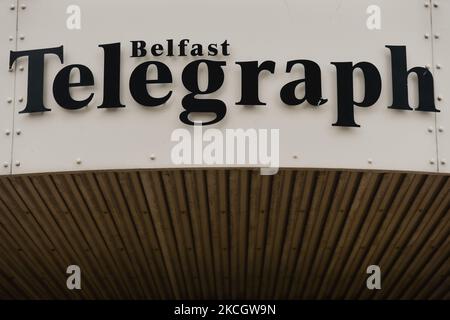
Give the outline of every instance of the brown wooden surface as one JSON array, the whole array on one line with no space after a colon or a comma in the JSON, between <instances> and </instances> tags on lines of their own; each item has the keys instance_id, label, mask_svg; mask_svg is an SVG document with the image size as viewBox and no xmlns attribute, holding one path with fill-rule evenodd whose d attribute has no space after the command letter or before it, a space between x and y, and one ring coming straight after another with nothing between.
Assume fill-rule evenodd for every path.
<instances>
[{"instance_id":1,"label":"brown wooden surface","mask_svg":"<svg viewBox=\"0 0 450 320\"><path fill-rule=\"evenodd\" d=\"M273 176L260 176L259 170L203 170L96 172L0 177L0 298L69 299L126 298L177 299L233 299L237 298L294 299L449 299L449 260L450 176L402 173L294 170L286 169ZM380 265L382 272L382 291L371 291L366 288L366 267L372 264ZM82 272L82 290L69 291L66 287L66 267L72 264L80 265Z\"/></svg>"}]
</instances>

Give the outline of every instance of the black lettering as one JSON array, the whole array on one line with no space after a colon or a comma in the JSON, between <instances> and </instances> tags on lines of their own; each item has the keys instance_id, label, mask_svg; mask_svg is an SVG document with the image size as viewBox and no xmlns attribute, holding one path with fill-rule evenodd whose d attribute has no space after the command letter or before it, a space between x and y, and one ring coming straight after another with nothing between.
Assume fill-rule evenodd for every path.
<instances>
[{"instance_id":1,"label":"black lettering","mask_svg":"<svg viewBox=\"0 0 450 320\"><path fill-rule=\"evenodd\" d=\"M83 65L77 64L73 64L65 67L59 71L55 78L53 85L53 94L56 101L60 106L64 108L73 110L82 108L88 105L94 95L92 92L87 99L79 101L72 99L70 92L70 88L75 87L91 86L94 85L94 78L92 73L90 69ZM70 74L73 69L78 69L79 71L80 78L79 82L70 82Z\"/></svg>"},{"instance_id":2,"label":"black lettering","mask_svg":"<svg viewBox=\"0 0 450 320\"><path fill-rule=\"evenodd\" d=\"M149 94L147 84L163 84L172 83L172 76L169 68L164 64L160 62L154 61L148 61L150 62L145 62L136 67L134 71L132 72L129 83L130 91L134 99L140 104L145 106L152 107L158 106L166 102L171 97L172 91L163 97L158 97L160 98L153 97ZM150 65L156 66L157 70L157 80L147 80L147 70Z\"/></svg>"},{"instance_id":3,"label":"black lettering","mask_svg":"<svg viewBox=\"0 0 450 320\"><path fill-rule=\"evenodd\" d=\"M393 96L393 104L388 108L402 110L413 110L410 106L408 96L408 76L412 73L416 73L418 79L419 101L419 106L414 110L429 112L441 112L435 107L434 92L434 85L433 76L431 72L425 68L421 67L417 67L407 70L406 46L385 46L390 49L391 53Z\"/></svg>"},{"instance_id":4,"label":"black lettering","mask_svg":"<svg viewBox=\"0 0 450 320\"><path fill-rule=\"evenodd\" d=\"M103 103L97 108L113 108L126 107L120 101L120 63L121 55L120 53L121 47L120 43L114 43L110 44L98 45L104 49L104 76L103 99Z\"/></svg>"},{"instance_id":5,"label":"black lettering","mask_svg":"<svg viewBox=\"0 0 450 320\"><path fill-rule=\"evenodd\" d=\"M198 60L188 64L184 69L182 75L182 80L185 88L191 92L191 93L185 96L182 101L183 108L186 109L180 115L180 120L184 123L190 125L195 125L195 123L189 119L189 114L196 112L214 113L216 117L212 120L207 122L203 122L202 125L208 125L216 123L223 119L226 113L226 106L223 101L216 99L197 99L195 95L202 94L210 94L218 90L222 85L224 81L224 73L222 67L227 63L222 61ZM204 62L208 68L208 84L205 90L200 90L198 83L198 68Z\"/></svg>"},{"instance_id":6,"label":"black lettering","mask_svg":"<svg viewBox=\"0 0 450 320\"><path fill-rule=\"evenodd\" d=\"M266 105L266 103L261 102L259 99L259 74L263 71L268 71L273 74L275 70L275 62L271 61L265 61L260 65L258 65L258 61L250 61L246 62L237 62L235 63L241 66L242 74L242 83L241 100L235 104L240 105Z\"/></svg>"},{"instance_id":7,"label":"black lettering","mask_svg":"<svg viewBox=\"0 0 450 320\"><path fill-rule=\"evenodd\" d=\"M43 104L44 60L45 54L52 54L57 55L62 63L64 62L63 53L63 46L60 47L48 48L34 50L18 51L11 51L10 54L9 67L11 68L13 64L18 58L26 56L28 57L28 67L27 101L26 108L18 113L31 113L49 111L51 110L47 108Z\"/></svg>"},{"instance_id":8,"label":"black lettering","mask_svg":"<svg viewBox=\"0 0 450 320\"><path fill-rule=\"evenodd\" d=\"M151 52L153 56L161 56L163 53L163 48L161 44L154 44L151 48Z\"/></svg>"},{"instance_id":9,"label":"black lettering","mask_svg":"<svg viewBox=\"0 0 450 320\"><path fill-rule=\"evenodd\" d=\"M222 50L222 54L225 56L229 56L230 54L228 50L230 45L229 44L227 40L226 40L221 44Z\"/></svg>"},{"instance_id":10,"label":"black lettering","mask_svg":"<svg viewBox=\"0 0 450 320\"><path fill-rule=\"evenodd\" d=\"M192 46L191 55L194 56L203 56L203 49L201 44L193 44Z\"/></svg>"},{"instance_id":11,"label":"black lettering","mask_svg":"<svg viewBox=\"0 0 450 320\"><path fill-rule=\"evenodd\" d=\"M131 41L132 45L132 53L131 57L142 57L146 56L147 52L145 48L146 46L146 42L141 40L139 41Z\"/></svg>"},{"instance_id":12,"label":"black lettering","mask_svg":"<svg viewBox=\"0 0 450 320\"><path fill-rule=\"evenodd\" d=\"M288 61L287 65L286 72L291 72L293 65L300 64L304 66L304 70L305 78L288 83L281 89L280 96L283 102L288 105L298 105L302 103L306 100L310 105L318 106L325 104L328 100L322 98L321 77L321 70L318 64L309 60L296 60L292 61ZM304 82L305 85L305 97L300 99L297 98L295 94L296 87Z\"/></svg>"},{"instance_id":13,"label":"black lettering","mask_svg":"<svg viewBox=\"0 0 450 320\"><path fill-rule=\"evenodd\" d=\"M374 104L379 98L381 91L381 77L377 69L373 64L366 62L361 62L353 66L352 62L332 62L331 64L335 65L337 70L338 117L337 122L332 126L361 127L354 121L354 106L364 107L368 107ZM365 81L365 92L363 101L359 102L354 102L353 85L353 73L355 69L359 69L363 72Z\"/></svg>"},{"instance_id":14,"label":"black lettering","mask_svg":"<svg viewBox=\"0 0 450 320\"><path fill-rule=\"evenodd\" d=\"M182 39L179 44L178 47L179 45L180 54L178 55L182 56L186 56L186 47L189 42L189 39Z\"/></svg>"},{"instance_id":15,"label":"black lettering","mask_svg":"<svg viewBox=\"0 0 450 320\"><path fill-rule=\"evenodd\" d=\"M208 55L211 56L216 56L218 53L217 44L209 44L208 47Z\"/></svg>"}]
</instances>

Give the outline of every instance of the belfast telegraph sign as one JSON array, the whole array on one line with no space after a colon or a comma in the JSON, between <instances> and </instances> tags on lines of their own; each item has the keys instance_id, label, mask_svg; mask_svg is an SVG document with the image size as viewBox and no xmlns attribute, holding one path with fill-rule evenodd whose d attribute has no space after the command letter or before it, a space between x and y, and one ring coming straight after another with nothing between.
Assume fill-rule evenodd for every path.
<instances>
[{"instance_id":1,"label":"belfast telegraph sign","mask_svg":"<svg viewBox=\"0 0 450 320\"><path fill-rule=\"evenodd\" d=\"M450 115L447 102L450 44L446 35L450 29L445 18L450 7L442 3L437 10L407 0L383 1L379 4L381 21L374 29L367 26L372 19L366 8L374 4L368 0L324 0L322 5L307 1L232 0L213 5L207 0L189 1L175 0L168 6L166 0L129 0L126 5L104 0L78 0L80 28L69 28L65 26L71 15L66 9L73 4L70 0L37 0L28 2L26 10L0 12L4 27L0 32L0 39L6 39L0 55L4 68L0 78L0 94L7 101L0 109L0 128L6 133L0 141L0 174L19 174L86 170L193 167L202 166L198 161L178 162L171 158L174 132L193 137L199 126L203 136L191 146L205 149L214 133L226 140L228 130L235 132L279 133L279 167L284 168L312 168L450 173ZM210 166L231 167L238 166L224 161ZM408 13L399 23L398 11Z\"/></svg>"},{"instance_id":2,"label":"belfast telegraph sign","mask_svg":"<svg viewBox=\"0 0 450 320\"><path fill-rule=\"evenodd\" d=\"M206 125L216 124L226 116L228 106L219 99L201 97L204 95L210 95L219 90L226 80L224 69L239 66L241 73L241 96L235 105L244 106L266 106L259 96L260 73L292 72L294 66L301 66L304 71L303 76L280 87L280 99L285 105L297 106L306 102L313 107L325 107L328 100L322 91L322 68L314 61L300 58L288 61L279 67L274 61L227 61L230 54L230 43L226 40L219 45L214 43L206 45L195 43L189 46L189 38L176 41L169 39L166 46L155 44L147 51L145 41L130 41L129 59L150 55L149 60L138 65L131 73L129 80L129 90L135 102L144 107L163 107L171 97L173 89L169 89L164 96L153 96L152 86L172 83L173 77L180 76L185 89L190 92L182 99L182 111L178 117L184 124L195 125L189 115L199 112L214 114L212 119L201 124ZM76 110L90 106L94 93L81 100L75 100L70 93L71 88L98 85L102 80L103 94L103 102L96 108L125 108L120 96L121 56L121 43L99 44L104 55L102 79L96 78L88 66L81 64L64 65L53 80L53 96L58 105L65 109ZM337 106L337 118L332 126L353 127L361 126L355 121L354 107L369 107L375 104L379 98L383 86L380 73L375 65L366 61L360 62L343 61L330 63L336 68ZM408 96L408 77L413 75L417 76L417 90L419 97L418 106L413 110L425 112L439 112L435 105L433 75L427 68L419 66L409 67L407 63L407 47L398 45L387 45L384 49L389 51L391 60L392 88L383 88L392 91L393 102L386 108L398 110L412 111ZM27 104L19 113L33 113L52 111L43 101L44 85L45 59L57 59L64 64L64 46L10 52L9 68L18 60L28 59ZM184 67L181 75L174 75L169 66L159 61L158 57L164 55L168 57L179 56L190 56L194 59ZM354 74L357 69L364 75L364 95L362 101L355 101L354 92ZM199 84L199 68L202 64L207 68L207 88L201 88ZM296 92L299 86L304 86L304 96L298 96ZM78 73L78 80L72 80L71 73ZM205 57L215 57L214 61Z\"/></svg>"}]
</instances>

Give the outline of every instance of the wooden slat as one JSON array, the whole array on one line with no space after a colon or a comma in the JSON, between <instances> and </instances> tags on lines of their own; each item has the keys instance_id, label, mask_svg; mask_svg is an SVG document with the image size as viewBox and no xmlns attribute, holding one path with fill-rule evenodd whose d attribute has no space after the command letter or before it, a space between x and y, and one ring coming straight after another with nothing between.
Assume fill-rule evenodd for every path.
<instances>
[{"instance_id":1,"label":"wooden slat","mask_svg":"<svg viewBox=\"0 0 450 320\"><path fill-rule=\"evenodd\" d=\"M361 262L365 256L364 252L367 252L368 245L371 243L377 232L385 214L385 208L389 206L397 189L399 177L396 177L392 174L387 174L380 177L381 179L379 187L374 196L366 217L365 217L361 228L357 238L355 239L354 248L348 258L344 268L346 271L345 275L340 286L339 296L346 296L348 289L351 284L354 280L354 274L363 273L367 266L361 264ZM347 296L349 298L355 298L351 296Z\"/></svg>"},{"instance_id":2,"label":"wooden slat","mask_svg":"<svg viewBox=\"0 0 450 320\"><path fill-rule=\"evenodd\" d=\"M449 299L448 281L450 246L448 237L450 224L450 177L446 175L431 175L410 173L283 169L275 176L261 176L257 169L190 169L186 170L142 170L63 173L0 177L0 270L0 298L11 299L254 299ZM82 291L66 289L66 269L69 264L79 264L82 270ZM380 265L382 272L382 290L367 290L366 285L366 267L373 264Z\"/></svg>"},{"instance_id":3,"label":"wooden slat","mask_svg":"<svg viewBox=\"0 0 450 320\"><path fill-rule=\"evenodd\" d=\"M66 202L69 207L72 207L74 217L79 219L77 212L84 212L85 218L89 212L92 219L80 219L80 225L86 224L83 230L89 243L98 243L93 248L97 253L114 272L115 276L114 281L121 289L121 295L131 298L136 296L129 286L133 284L132 273L132 269L125 251L123 240L117 228L112 215L106 204L105 199L101 191L95 175L91 173L87 174L74 176L74 181L70 182L71 188L66 191L71 191L76 193L75 184L79 187L80 196L86 205L81 207L79 203L77 208L77 203L73 203L73 197L68 193ZM65 183L61 182L59 190L64 190Z\"/></svg>"}]
</instances>

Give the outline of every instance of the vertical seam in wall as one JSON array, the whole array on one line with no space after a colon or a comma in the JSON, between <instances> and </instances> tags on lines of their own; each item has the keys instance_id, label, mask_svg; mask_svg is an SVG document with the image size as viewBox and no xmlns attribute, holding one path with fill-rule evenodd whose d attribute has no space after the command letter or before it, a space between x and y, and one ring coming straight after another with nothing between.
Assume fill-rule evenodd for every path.
<instances>
[{"instance_id":1,"label":"vertical seam in wall","mask_svg":"<svg viewBox=\"0 0 450 320\"><path fill-rule=\"evenodd\" d=\"M433 73L434 89L434 96L436 99L436 84L437 80L435 64L435 58L434 35L434 30L433 11L434 0L430 0L429 10L430 20L430 25L431 33L430 31L431 49L431 57L432 61L431 68ZM436 111L434 115L434 119L435 131L434 129L436 148L436 169L439 174L440 171L439 148L438 127L437 119L438 115Z\"/></svg>"},{"instance_id":2,"label":"vertical seam in wall","mask_svg":"<svg viewBox=\"0 0 450 320\"><path fill-rule=\"evenodd\" d=\"M16 99L16 89L17 71L17 67L14 68L13 85L13 99L12 110L13 108L12 117L11 140L11 145L10 150L11 154L10 159L10 175L14 174L13 173L13 168L14 142L15 123ZM18 42L17 40L18 36L18 28L19 22L18 24L19 16L19 0L15 0L16 10L15 31L15 35L14 50L17 50ZM9 60L8 63L9 65Z\"/></svg>"}]
</instances>

